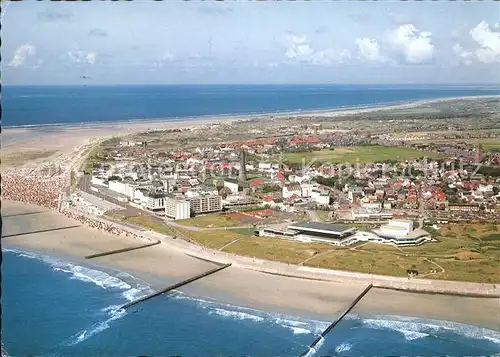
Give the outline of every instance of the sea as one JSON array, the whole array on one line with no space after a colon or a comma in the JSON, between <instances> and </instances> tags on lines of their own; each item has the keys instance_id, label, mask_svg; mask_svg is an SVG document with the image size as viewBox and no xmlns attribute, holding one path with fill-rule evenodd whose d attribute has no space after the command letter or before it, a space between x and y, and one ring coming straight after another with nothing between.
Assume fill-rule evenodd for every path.
<instances>
[{"instance_id":1,"label":"sea","mask_svg":"<svg viewBox=\"0 0 500 357\"><path fill-rule=\"evenodd\" d=\"M311 356L487 356L500 352L500 332L451 322L396 316L359 316L350 314L311 351L308 347L331 322L267 312L223 304L209 299L189 296L178 292L152 299L126 311L119 308L124 304L152 292L152 286L128 273L75 263L63 258L4 248L2 252L2 344L10 356L260 356L298 356L306 352ZM418 100L452 97L500 94L499 87L477 86L458 87L454 86L263 85L105 86L83 84L72 86L2 86L2 127L30 127L37 133L53 130L62 125L74 125L145 119L186 120L207 116L241 115L349 108L406 103Z\"/></svg>"},{"instance_id":2,"label":"sea","mask_svg":"<svg viewBox=\"0 0 500 357\"><path fill-rule=\"evenodd\" d=\"M188 296L178 292L154 298L125 311L119 308L124 304L152 292L152 287L128 273L80 265L61 258L15 249L2 248L2 342L9 356L83 356L260 356L298 356L307 352L309 357L314 356L489 356L500 352L500 332L464 324L411 317L374 315L361 317L350 313L311 351L308 347L331 322L262 311L219 303L209 299Z\"/></svg>"},{"instance_id":3,"label":"sea","mask_svg":"<svg viewBox=\"0 0 500 357\"><path fill-rule=\"evenodd\" d=\"M65 86L20 86L2 85L2 127L36 126L80 124L148 119L177 120L188 120L193 118L229 115L247 115L265 113L276 113L349 108L408 103L414 101L441 98L484 95L500 95L500 87L483 85L465 86L351 85L204 85L92 86L90 81L82 81L81 85Z\"/></svg>"}]
</instances>

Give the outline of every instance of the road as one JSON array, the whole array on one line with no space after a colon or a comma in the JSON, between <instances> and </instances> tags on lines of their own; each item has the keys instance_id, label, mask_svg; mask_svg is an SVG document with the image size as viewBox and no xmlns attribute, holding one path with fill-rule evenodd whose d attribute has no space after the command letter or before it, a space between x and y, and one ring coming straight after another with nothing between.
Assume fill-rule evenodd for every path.
<instances>
[{"instance_id":1,"label":"road","mask_svg":"<svg viewBox=\"0 0 500 357\"><path fill-rule=\"evenodd\" d=\"M316 211L312 210L308 210L306 211L311 221L316 222L317 222L321 221L318 216Z\"/></svg>"}]
</instances>

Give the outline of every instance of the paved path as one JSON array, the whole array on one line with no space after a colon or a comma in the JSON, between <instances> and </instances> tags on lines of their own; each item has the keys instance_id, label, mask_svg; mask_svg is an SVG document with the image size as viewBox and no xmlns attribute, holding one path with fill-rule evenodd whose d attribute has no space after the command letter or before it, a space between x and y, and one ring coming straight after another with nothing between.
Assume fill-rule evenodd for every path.
<instances>
[{"instance_id":1,"label":"paved path","mask_svg":"<svg viewBox=\"0 0 500 357\"><path fill-rule=\"evenodd\" d=\"M200 227L184 225L177 223L173 221L166 221L167 225L181 229L183 229L191 231L206 231L236 229L254 228L254 226L250 225L241 226L227 227L213 227L209 228L205 227Z\"/></svg>"},{"instance_id":2,"label":"paved path","mask_svg":"<svg viewBox=\"0 0 500 357\"><path fill-rule=\"evenodd\" d=\"M316 222L317 222L321 221L317 214L317 212L313 210L308 210L306 211L311 221Z\"/></svg>"}]
</instances>

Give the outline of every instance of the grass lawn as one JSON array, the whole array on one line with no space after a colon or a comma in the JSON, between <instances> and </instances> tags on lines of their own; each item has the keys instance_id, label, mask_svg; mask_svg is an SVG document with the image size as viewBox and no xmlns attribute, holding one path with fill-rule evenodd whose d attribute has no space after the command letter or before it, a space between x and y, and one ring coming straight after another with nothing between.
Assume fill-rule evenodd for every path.
<instances>
[{"instance_id":1,"label":"grass lawn","mask_svg":"<svg viewBox=\"0 0 500 357\"><path fill-rule=\"evenodd\" d=\"M484 139L479 141L480 145L485 149L500 149L500 139Z\"/></svg>"},{"instance_id":2,"label":"grass lawn","mask_svg":"<svg viewBox=\"0 0 500 357\"><path fill-rule=\"evenodd\" d=\"M236 254L241 255L270 260L279 261L287 263L297 264L312 256L316 253L320 253L334 248L333 246L325 244L315 243L310 244L284 240L275 238L261 237L253 237L236 242L228 247L224 251Z\"/></svg>"},{"instance_id":3,"label":"grass lawn","mask_svg":"<svg viewBox=\"0 0 500 357\"><path fill-rule=\"evenodd\" d=\"M255 229L253 228L238 228L229 230L235 233L247 236L254 236Z\"/></svg>"},{"instance_id":4,"label":"grass lawn","mask_svg":"<svg viewBox=\"0 0 500 357\"><path fill-rule=\"evenodd\" d=\"M232 241L238 239L242 239L249 238L247 235L243 235L238 233L231 230L220 230L198 231L192 231L184 229L179 229L181 232L193 240L207 247L214 249L219 249Z\"/></svg>"},{"instance_id":5,"label":"grass lawn","mask_svg":"<svg viewBox=\"0 0 500 357\"><path fill-rule=\"evenodd\" d=\"M141 216L125 217L120 214L119 211L108 211L104 214L111 218L124 222L136 225L150 230L155 232L169 236L175 236L175 232L174 232L165 224L160 220L153 217L147 216Z\"/></svg>"},{"instance_id":6,"label":"grass lawn","mask_svg":"<svg viewBox=\"0 0 500 357\"><path fill-rule=\"evenodd\" d=\"M406 257L395 254L395 252L385 250L377 251L373 250L369 251L365 250L338 250L330 252L319 257L311 259L306 265L321 268L327 268L339 270L344 270L385 275L402 276L407 276L407 269L414 267L420 274L428 272L432 269L435 269L435 266L420 257Z\"/></svg>"},{"instance_id":7,"label":"grass lawn","mask_svg":"<svg viewBox=\"0 0 500 357\"><path fill-rule=\"evenodd\" d=\"M440 279L492 283L496 283L500 282L500 241L499 237L500 225L486 224L462 224L458 225L442 225L438 231L436 237L440 241L437 243L429 243L419 247L413 247L401 248L405 254L428 257L445 269L444 273L434 275L434 278Z\"/></svg>"},{"instance_id":8,"label":"grass lawn","mask_svg":"<svg viewBox=\"0 0 500 357\"><path fill-rule=\"evenodd\" d=\"M238 220L234 220L227 216L218 214L208 214L210 215L199 216L192 218L180 220L176 220L176 222L182 225L191 226L196 226L201 228L205 228L210 226L213 227L233 227L242 225Z\"/></svg>"},{"instance_id":9,"label":"grass lawn","mask_svg":"<svg viewBox=\"0 0 500 357\"><path fill-rule=\"evenodd\" d=\"M311 163L315 158L316 162L341 163L349 163L353 164L357 162L363 163L378 162L386 160L405 160L414 159L426 156L432 158L436 158L442 155L430 152L419 151L407 148L395 147L369 146L360 146L358 147L337 147L333 150L326 149L318 151L293 153L285 153L285 160L291 163L302 163L303 157L307 163Z\"/></svg>"},{"instance_id":10,"label":"grass lawn","mask_svg":"<svg viewBox=\"0 0 500 357\"><path fill-rule=\"evenodd\" d=\"M316 213L320 220L323 221L327 221L329 216L330 211L318 210L317 209Z\"/></svg>"}]
</instances>

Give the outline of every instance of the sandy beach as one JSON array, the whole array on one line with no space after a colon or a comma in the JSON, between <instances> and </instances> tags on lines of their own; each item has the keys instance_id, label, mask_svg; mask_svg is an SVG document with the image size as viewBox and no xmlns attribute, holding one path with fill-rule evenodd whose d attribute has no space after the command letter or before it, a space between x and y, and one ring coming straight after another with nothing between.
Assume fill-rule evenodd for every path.
<instances>
[{"instance_id":1,"label":"sandy beach","mask_svg":"<svg viewBox=\"0 0 500 357\"><path fill-rule=\"evenodd\" d=\"M224 303L328 321L336 317L367 285L350 281L325 281L278 276L247 269L236 263L227 269L182 288L179 290L195 297L212 298ZM145 242L135 238L112 235L82 225L77 221L52 211L33 205L4 201L2 205L2 214L4 219L2 245L7 248L17 248L51 255L68 257L77 262L86 263L81 259L86 255L104 251L134 246ZM476 325L498 331L498 298L476 298L431 294L419 294L373 288L353 311L364 316L375 314L394 315L438 319ZM160 245L135 251L95 259L87 264L97 264L127 272L150 283L156 289L211 269L215 265L188 256L176 245L166 239ZM68 228L30 234L21 234L64 227ZM275 263L283 265L282 269L287 269L287 264ZM222 258L214 255L213 260Z\"/></svg>"}]
</instances>

